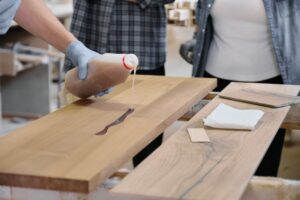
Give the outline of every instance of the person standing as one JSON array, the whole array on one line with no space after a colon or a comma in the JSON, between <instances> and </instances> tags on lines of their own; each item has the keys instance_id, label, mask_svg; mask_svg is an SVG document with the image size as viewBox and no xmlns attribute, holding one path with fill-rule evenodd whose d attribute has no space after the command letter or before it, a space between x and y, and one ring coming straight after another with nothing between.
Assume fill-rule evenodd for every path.
<instances>
[{"instance_id":1,"label":"person standing","mask_svg":"<svg viewBox=\"0 0 300 200\"><path fill-rule=\"evenodd\" d=\"M232 81L283 84L300 84L300 41L298 38L300 34L300 1L296 0L253 0L249 1L245 0L199 0L197 6L197 20L198 30L195 37L195 42L187 42L181 46L180 52L187 61L192 61L193 65L193 71L192 75L196 77L215 77L218 81L218 86L216 91L221 91ZM256 172L256 175L271 176L277 176L284 139L285 129L280 129L274 139L260 165Z\"/></svg>"},{"instance_id":2,"label":"person standing","mask_svg":"<svg viewBox=\"0 0 300 200\"><path fill-rule=\"evenodd\" d=\"M74 13L71 25L71 30L75 36L79 38L86 46L100 53L131 53L136 55L139 59L139 66L136 74L161 75L165 75L165 70L164 66L166 59L166 24L167 20L164 5L172 2L175 0L86 0L76 0L74 3ZM162 142L163 135L161 134L150 144L137 155L133 159L134 166L136 166L156 149ZM66 59L65 70L70 70L73 66Z\"/></svg>"}]
</instances>

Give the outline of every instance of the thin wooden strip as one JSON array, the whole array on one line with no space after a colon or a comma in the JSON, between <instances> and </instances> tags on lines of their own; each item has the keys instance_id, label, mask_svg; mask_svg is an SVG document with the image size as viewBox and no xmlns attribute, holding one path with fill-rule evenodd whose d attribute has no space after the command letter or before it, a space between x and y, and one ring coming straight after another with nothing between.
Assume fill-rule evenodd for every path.
<instances>
[{"instance_id":1,"label":"thin wooden strip","mask_svg":"<svg viewBox=\"0 0 300 200\"><path fill-rule=\"evenodd\" d=\"M194 117L191 120L186 127L174 134L168 141L146 160L134 171L130 174L115 188L111 191L132 194L166 197L181 199L239 199L248 183L255 171L283 120L289 109L289 107L274 109L251 104L222 99L217 97L213 100ZM191 143L185 128L196 127L202 127L201 120L205 117L221 102L237 108L250 108L263 110L265 114L260 124L254 132L206 129L207 133L211 140L211 144L203 144ZM291 95L298 93L300 87L294 86L287 86L277 85L272 87L268 86L252 84L241 85L237 84L231 84L226 90L234 89L241 86L245 87L263 89L274 91L281 91Z\"/></svg>"},{"instance_id":2,"label":"thin wooden strip","mask_svg":"<svg viewBox=\"0 0 300 200\"><path fill-rule=\"evenodd\" d=\"M281 107L294 105L300 102L300 97L297 97L297 94L293 95L289 95L283 94L277 91L271 92L269 91L250 88L236 88L236 90L227 90L219 94L220 97L248 103L251 103L264 106L272 107L276 108Z\"/></svg>"}]
</instances>

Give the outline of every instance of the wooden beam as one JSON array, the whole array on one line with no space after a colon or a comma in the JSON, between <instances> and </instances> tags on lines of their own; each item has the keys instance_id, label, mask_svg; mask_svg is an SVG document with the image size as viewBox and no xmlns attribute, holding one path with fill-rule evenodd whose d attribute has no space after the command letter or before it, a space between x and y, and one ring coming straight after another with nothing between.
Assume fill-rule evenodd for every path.
<instances>
[{"instance_id":1,"label":"wooden beam","mask_svg":"<svg viewBox=\"0 0 300 200\"><path fill-rule=\"evenodd\" d=\"M187 125L177 132L162 146L142 163L118 185L111 191L124 193L182 199L213 199L215 200L222 199L238 200L241 196L268 148L282 122L291 107L286 107L274 109L251 104L224 99L216 97L195 116L190 121ZM193 127L203 127L202 119L208 115L221 102L234 107L242 109L259 109L266 112L255 131L236 131L228 130L206 129L207 133L211 140L211 143L191 143L188 135L186 129ZM280 92L287 94L294 95L298 93L300 86L231 83L225 90L229 91L240 87Z\"/></svg>"},{"instance_id":2,"label":"wooden beam","mask_svg":"<svg viewBox=\"0 0 300 200\"><path fill-rule=\"evenodd\" d=\"M99 184L111 175L175 121L216 86L216 79L190 78L179 78L152 76L137 76L135 92L135 96L131 96L131 79L114 89L113 93L101 98L94 98L86 100L80 100L46 116L34 121L27 126L23 127L4 137L0 138L0 185L16 186L58 190L62 191L87 192L93 191ZM132 102L135 106L135 111L122 123L109 129L106 135L95 135L101 130L119 117L130 107Z\"/></svg>"}]
</instances>

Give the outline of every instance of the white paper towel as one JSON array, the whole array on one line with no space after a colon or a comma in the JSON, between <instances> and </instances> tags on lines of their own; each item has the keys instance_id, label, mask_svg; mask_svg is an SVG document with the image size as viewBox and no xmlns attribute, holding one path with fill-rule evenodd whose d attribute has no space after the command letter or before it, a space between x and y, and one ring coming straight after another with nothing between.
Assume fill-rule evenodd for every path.
<instances>
[{"instance_id":1,"label":"white paper towel","mask_svg":"<svg viewBox=\"0 0 300 200\"><path fill-rule=\"evenodd\" d=\"M221 103L207 116L208 117L203 119L205 127L206 126L212 127L214 128L233 129L250 130L254 130L257 123L261 118L264 114L264 112L260 110L243 110L234 108L229 106L222 103Z\"/></svg>"}]
</instances>

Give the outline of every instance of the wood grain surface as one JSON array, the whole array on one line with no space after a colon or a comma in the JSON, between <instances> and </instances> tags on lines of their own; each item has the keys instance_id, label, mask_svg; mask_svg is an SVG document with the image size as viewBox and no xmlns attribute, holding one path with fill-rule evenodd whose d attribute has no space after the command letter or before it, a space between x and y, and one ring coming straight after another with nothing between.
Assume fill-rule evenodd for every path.
<instances>
[{"instance_id":1,"label":"wood grain surface","mask_svg":"<svg viewBox=\"0 0 300 200\"><path fill-rule=\"evenodd\" d=\"M276 133L286 115L291 107L275 108L271 108L224 99L216 97L197 114L191 119L187 125L173 135L169 140L142 163L118 185L112 191L114 192L180 199L205 199L222 200L226 199L235 200L239 199L259 164ZM210 129L205 129L212 143L191 143L187 132L187 128L196 128L203 127L202 119L208 115L221 102L236 108L245 109L259 109L264 111L265 113L258 126L255 131L237 131ZM233 83L224 90L234 90L238 88L247 88L278 92L290 95L294 95L298 93L300 86L267 85L263 84L243 84Z\"/></svg>"},{"instance_id":2,"label":"wood grain surface","mask_svg":"<svg viewBox=\"0 0 300 200\"><path fill-rule=\"evenodd\" d=\"M293 130L300 130L300 104L298 103L299 104L292 105L290 110L283 122L281 126L281 128L283 128ZM197 113L198 113L201 108L199 106L195 108L193 108L182 116L179 120L184 121L188 121ZM203 99L206 100L211 100L219 94L218 92L211 92Z\"/></svg>"},{"instance_id":3,"label":"wood grain surface","mask_svg":"<svg viewBox=\"0 0 300 200\"><path fill-rule=\"evenodd\" d=\"M22 128L18 129L6 136L0 138L0 185L17 186L79 192L88 192L94 190L98 185L155 138L173 122L186 112L191 106L202 98L216 86L216 79L190 78L173 78L153 76L137 76L134 99L131 95L131 79L115 88L112 93L104 97L78 101L37 120ZM131 102L134 102L135 110L124 122L111 128L106 135L100 136L94 135L108 124L115 120L128 109Z\"/></svg>"},{"instance_id":4,"label":"wood grain surface","mask_svg":"<svg viewBox=\"0 0 300 200\"><path fill-rule=\"evenodd\" d=\"M300 103L300 97L297 97L297 94L292 95L288 95L283 93L281 93L278 91L270 91L252 88L249 88L237 87L235 88L230 88L227 90L219 94L220 97L235 100L244 102L249 103L271 107L277 108L281 107L294 105L298 103Z\"/></svg>"}]
</instances>

